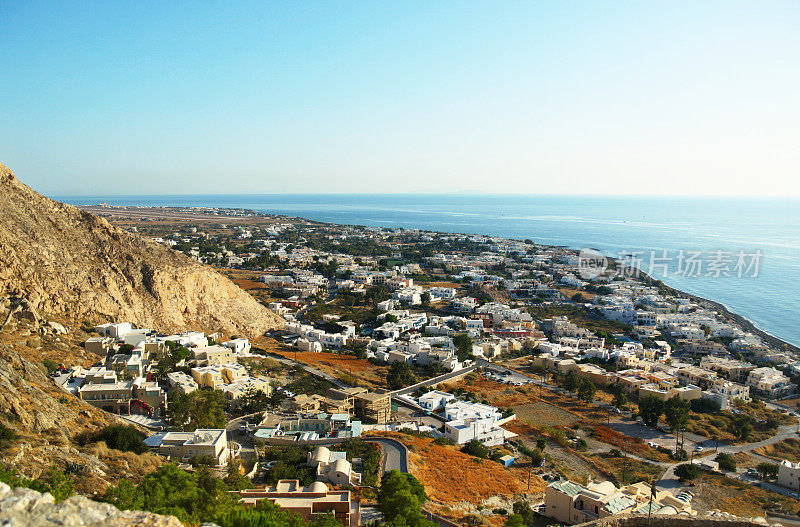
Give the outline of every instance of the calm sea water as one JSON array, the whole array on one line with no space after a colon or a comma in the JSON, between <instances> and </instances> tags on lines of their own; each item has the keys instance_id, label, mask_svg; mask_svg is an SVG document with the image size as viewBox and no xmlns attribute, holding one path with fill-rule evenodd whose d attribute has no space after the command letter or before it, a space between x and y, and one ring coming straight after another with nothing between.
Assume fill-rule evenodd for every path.
<instances>
[{"instance_id":1,"label":"calm sea water","mask_svg":"<svg viewBox=\"0 0 800 527\"><path fill-rule=\"evenodd\" d=\"M337 223L426 229L439 231L483 234L534 240L543 244L563 245L575 248L592 247L614 257L625 251L636 252L647 272L653 251L656 264L669 263L664 277L664 266L657 267L653 275L676 288L718 301L751 320L762 329L794 344L800 344L800 206L798 199L694 199L678 198L451 195L177 195L173 196L127 196L55 197L73 205L89 204L194 206L244 208ZM683 249L685 258L698 251L702 267L699 277L676 274L679 253ZM758 250L760 254L756 277L752 268L739 277L736 265L741 251L747 265L751 265Z\"/></svg>"}]
</instances>

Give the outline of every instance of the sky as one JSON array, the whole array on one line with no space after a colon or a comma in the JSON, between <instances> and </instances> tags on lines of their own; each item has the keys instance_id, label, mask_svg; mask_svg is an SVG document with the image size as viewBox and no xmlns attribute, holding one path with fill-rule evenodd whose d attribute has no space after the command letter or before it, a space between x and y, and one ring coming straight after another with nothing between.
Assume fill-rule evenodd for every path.
<instances>
[{"instance_id":1,"label":"sky","mask_svg":"<svg viewBox=\"0 0 800 527\"><path fill-rule=\"evenodd\" d=\"M263 193L471 193L800 196L800 1L776 1L392 2L49 2L1 0L0 159L23 181L47 195Z\"/></svg>"}]
</instances>

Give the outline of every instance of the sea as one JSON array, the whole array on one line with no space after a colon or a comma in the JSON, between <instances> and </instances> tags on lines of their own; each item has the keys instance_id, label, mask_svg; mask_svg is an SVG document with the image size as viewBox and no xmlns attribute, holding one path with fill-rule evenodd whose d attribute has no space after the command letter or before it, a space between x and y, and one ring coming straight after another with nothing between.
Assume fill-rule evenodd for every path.
<instances>
[{"instance_id":1,"label":"sea","mask_svg":"<svg viewBox=\"0 0 800 527\"><path fill-rule=\"evenodd\" d=\"M479 234L531 240L541 244L566 246L577 249L592 248L636 266L672 287L718 302L753 322L758 328L797 346L800 342L800 199L628 197L455 194L450 195L390 194L333 194L265 195L53 196L57 200L76 205L196 206L201 207L242 208L333 223Z\"/></svg>"}]
</instances>

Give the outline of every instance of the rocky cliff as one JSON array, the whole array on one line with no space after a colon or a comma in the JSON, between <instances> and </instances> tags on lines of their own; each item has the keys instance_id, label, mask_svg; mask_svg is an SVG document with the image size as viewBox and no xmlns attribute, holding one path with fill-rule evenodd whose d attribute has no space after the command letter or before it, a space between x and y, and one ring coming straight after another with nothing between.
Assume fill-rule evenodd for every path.
<instances>
[{"instance_id":1,"label":"rocky cliff","mask_svg":"<svg viewBox=\"0 0 800 527\"><path fill-rule=\"evenodd\" d=\"M19 181L8 168L0 163L0 300L12 295L25 297L36 311L80 319L129 321L143 327L180 331L194 329L252 336L261 335L266 330L280 326L281 319L225 277L185 256L150 240L115 227L102 218L44 197ZM0 304L0 316L10 306Z\"/></svg>"}]
</instances>

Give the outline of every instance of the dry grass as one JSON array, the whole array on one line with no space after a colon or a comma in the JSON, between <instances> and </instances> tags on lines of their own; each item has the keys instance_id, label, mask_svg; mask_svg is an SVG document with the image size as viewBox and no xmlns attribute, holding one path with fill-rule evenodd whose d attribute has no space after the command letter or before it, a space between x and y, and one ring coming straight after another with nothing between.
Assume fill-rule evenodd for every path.
<instances>
[{"instance_id":1,"label":"dry grass","mask_svg":"<svg viewBox=\"0 0 800 527\"><path fill-rule=\"evenodd\" d=\"M467 502L477 506L492 496L512 496L524 492L537 493L544 492L545 484L540 478L532 475L528 490L528 469L516 467L507 468L494 461L478 459L463 453L456 446L444 446L434 443L432 439L395 433L389 435L403 442L409 448L412 473L425 485L428 496L436 502L447 504Z\"/></svg>"},{"instance_id":2,"label":"dry grass","mask_svg":"<svg viewBox=\"0 0 800 527\"><path fill-rule=\"evenodd\" d=\"M338 378L345 378L349 381L354 381L360 385L368 387L386 387L386 379L388 372L388 367L375 365L364 359L358 359L351 355L338 354L325 352L316 353L310 352L295 352L282 348L271 350L287 358L298 361L311 366Z\"/></svg>"},{"instance_id":3,"label":"dry grass","mask_svg":"<svg viewBox=\"0 0 800 527\"><path fill-rule=\"evenodd\" d=\"M763 403L754 401L740 407L741 411L753 419L753 431L745 440L737 439L729 430L732 421L736 418L736 414L726 411L712 414L691 412L687 430L696 434L711 438L715 437L720 441L736 444L762 441L774 435L777 429L767 427L765 421L774 420L779 426L798 422L794 417L772 410L767 409Z\"/></svg>"},{"instance_id":4,"label":"dry grass","mask_svg":"<svg viewBox=\"0 0 800 527\"><path fill-rule=\"evenodd\" d=\"M612 475L616 481L621 484L627 484L642 481L650 481L659 479L665 470L659 465L638 460L627 457L617 457L606 454L597 454L588 457L601 470Z\"/></svg>"},{"instance_id":5,"label":"dry grass","mask_svg":"<svg viewBox=\"0 0 800 527\"><path fill-rule=\"evenodd\" d=\"M761 447L755 450L755 453L778 460L788 460L794 462L800 461L800 439L792 438L788 438L777 443Z\"/></svg>"},{"instance_id":6,"label":"dry grass","mask_svg":"<svg viewBox=\"0 0 800 527\"><path fill-rule=\"evenodd\" d=\"M717 509L734 515L748 517L763 516L766 509L778 509L795 514L798 510L798 504L796 500L760 488L751 484L729 478L720 474L703 473L694 481L695 485L691 490L695 495L692 506L701 513Z\"/></svg>"},{"instance_id":7,"label":"dry grass","mask_svg":"<svg viewBox=\"0 0 800 527\"><path fill-rule=\"evenodd\" d=\"M535 402L522 405L514 406L513 409L518 419L526 423L536 426L568 427L581 420L581 416L568 411L546 402L542 401Z\"/></svg>"},{"instance_id":8,"label":"dry grass","mask_svg":"<svg viewBox=\"0 0 800 527\"><path fill-rule=\"evenodd\" d=\"M631 437L604 426L596 426L594 430L597 440L606 444L614 446L620 450L649 460L663 462L670 462L669 456L652 448L648 445L640 438Z\"/></svg>"}]
</instances>

